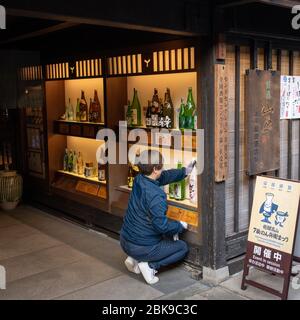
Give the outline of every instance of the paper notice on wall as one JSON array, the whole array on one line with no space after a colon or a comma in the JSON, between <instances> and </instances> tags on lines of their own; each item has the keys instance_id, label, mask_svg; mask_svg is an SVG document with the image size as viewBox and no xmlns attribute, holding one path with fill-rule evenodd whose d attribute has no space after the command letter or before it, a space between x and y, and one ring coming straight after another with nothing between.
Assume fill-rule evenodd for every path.
<instances>
[{"instance_id":1,"label":"paper notice on wall","mask_svg":"<svg viewBox=\"0 0 300 320\"><path fill-rule=\"evenodd\" d=\"M281 78L281 88L280 111L280 119L300 119L300 76L290 76L282 75Z\"/></svg>"}]
</instances>

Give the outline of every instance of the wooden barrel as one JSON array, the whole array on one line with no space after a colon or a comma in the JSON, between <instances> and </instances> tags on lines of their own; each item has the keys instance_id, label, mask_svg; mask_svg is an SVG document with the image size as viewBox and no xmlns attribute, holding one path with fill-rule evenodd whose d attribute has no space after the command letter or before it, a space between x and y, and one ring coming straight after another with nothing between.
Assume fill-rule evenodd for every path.
<instances>
[{"instance_id":1,"label":"wooden barrel","mask_svg":"<svg viewBox=\"0 0 300 320\"><path fill-rule=\"evenodd\" d=\"M22 196L22 191L23 185L22 176L18 175L16 171L0 171L0 205L1 209L6 210L10 210L15 208L18 204Z\"/></svg>"}]
</instances>

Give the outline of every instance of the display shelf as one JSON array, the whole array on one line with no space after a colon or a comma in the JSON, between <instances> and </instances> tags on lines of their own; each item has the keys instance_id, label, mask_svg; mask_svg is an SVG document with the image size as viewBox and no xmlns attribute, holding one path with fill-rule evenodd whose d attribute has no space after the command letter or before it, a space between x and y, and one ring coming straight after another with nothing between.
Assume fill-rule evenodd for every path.
<instances>
[{"instance_id":1,"label":"display shelf","mask_svg":"<svg viewBox=\"0 0 300 320\"><path fill-rule=\"evenodd\" d=\"M104 123L79 122L75 121L55 120L54 120L53 127L53 132L56 134L86 138L93 139L95 139L98 131L103 128L105 127Z\"/></svg>"},{"instance_id":2,"label":"display shelf","mask_svg":"<svg viewBox=\"0 0 300 320\"><path fill-rule=\"evenodd\" d=\"M58 170L57 172L62 175L64 175L74 177L80 180L94 182L94 183L106 185L108 183L105 181L99 181L97 177L87 177L79 175L75 173L69 172L62 170Z\"/></svg>"},{"instance_id":3,"label":"display shelf","mask_svg":"<svg viewBox=\"0 0 300 320\"><path fill-rule=\"evenodd\" d=\"M194 211L197 211L197 205L192 203L187 199L186 199L182 201L170 199L168 195L167 196L167 200L168 204L173 206L177 207ZM115 189L122 192L131 193L132 189L131 189L126 185L122 185L124 186L119 186Z\"/></svg>"},{"instance_id":4,"label":"display shelf","mask_svg":"<svg viewBox=\"0 0 300 320\"><path fill-rule=\"evenodd\" d=\"M142 145L147 146L166 148L170 148L176 150L184 150L193 152L197 152L197 143L196 130L189 130L193 133L185 136L181 130L177 129L166 129L170 132L160 132L161 129L157 128L153 128L141 127L135 126L137 127L127 127L127 137L124 137L124 133L122 132L120 136L120 141L127 141L128 137L128 132L134 129L142 129L146 131L148 136L147 143L142 143L141 141L137 142ZM181 134L181 148L175 146L174 140L176 139L176 133ZM128 144L135 144L137 141L128 141ZM160 130L155 132L150 130Z\"/></svg>"},{"instance_id":5,"label":"display shelf","mask_svg":"<svg viewBox=\"0 0 300 320\"><path fill-rule=\"evenodd\" d=\"M188 130L192 131L192 135L195 136L196 136L196 130L186 129L173 128L171 129L163 128L153 127L137 126L127 126L128 130L139 129L143 129L147 131L152 132L150 131L156 129L163 130L161 129L167 130L165 129L169 130L170 133L175 132L176 134L176 132L180 133L179 132L183 133L185 131L183 130Z\"/></svg>"},{"instance_id":6,"label":"display shelf","mask_svg":"<svg viewBox=\"0 0 300 320\"><path fill-rule=\"evenodd\" d=\"M105 210L105 211L108 209L107 200L102 198L79 192L74 189L75 188L68 189L62 188L64 187L57 186L53 184L50 189L53 194L57 194L58 196L63 197L72 201L87 205L95 208Z\"/></svg>"},{"instance_id":7,"label":"display shelf","mask_svg":"<svg viewBox=\"0 0 300 320\"><path fill-rule=\"evenodd\" d=\"M98 181L95 182L93 181L79 178L75 175L68 174L56 172L56 176L51 184L51 190L58 193L63 196L64 195L68 198L72 200L99 208L107 208L108 204L107 197L107 186L99 183Z\"/></svg>"},{"instance_id":8,"label":"display shelf","mask_svg":"<svg viewBox=\"0 0 300 320\"><path fill-rule=\"evenodd\" d=\"M60 120L55 120L62 123L75 124L80 124L91 125L96 126L94 125L103 126L106 124L102 123L91 122L85 121L74 121L66 120L58 119Z\"/></svg>"}]
</instances>

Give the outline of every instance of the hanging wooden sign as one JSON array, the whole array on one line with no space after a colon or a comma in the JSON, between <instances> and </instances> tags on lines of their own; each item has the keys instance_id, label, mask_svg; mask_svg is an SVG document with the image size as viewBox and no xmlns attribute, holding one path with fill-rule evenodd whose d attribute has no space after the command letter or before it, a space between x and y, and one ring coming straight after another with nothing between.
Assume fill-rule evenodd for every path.
<instances>
[{"instance_id":1,"label":"hanging wooden sign","mask_svg":"<svg viewBox=\"0 0 300 320\"><path fill-rule=\"evenodd\" d=\"M272 178L265 176L258 176L256 182L247 245L247 251L244 264L244 269L242 281L242 289L245 290L247 284L254 286L287 300L293 256L297 223L299 212L300 182ZM248 279L249 273L249 267L253 267L262 271L284 278L283 292L268 287L252 280Z\"/></svg>"},{"instance_id":2,"label":"hanging wooden sign","mask_svg":"<svg viewBox=\"0 0 300 320\"><path fill-rule=\"evenodd\" d=\"M219 60L225 60L226 58L226 44L225 35L223 34L218 34L216 38L215 45L215 58Z\"/></svg>"},{"instance_id":3,"label":"hanging wooden sign","mask_svg":"<svg viewBox=\"0 0 300 320\"><path fill-rule=\"evenodd\" d=\"M215 68L215 108L215 182L221 182L227 179L228 173L228 78L225 65L217 64L216 63Z\"/></svg>"},{"instance_id":4,"label":"hanging wooden sign","mask_svg":"<svg viewBox=\"0 0 300 320\"><path fill-rule=\"evenodd\" d=\"M280 73L275 71L259 70L247 70L245 78L245 113L246 135L247 167L247 174L254 175L279 169L280 167L280 79Z\"/></svg>"}]
</instances>

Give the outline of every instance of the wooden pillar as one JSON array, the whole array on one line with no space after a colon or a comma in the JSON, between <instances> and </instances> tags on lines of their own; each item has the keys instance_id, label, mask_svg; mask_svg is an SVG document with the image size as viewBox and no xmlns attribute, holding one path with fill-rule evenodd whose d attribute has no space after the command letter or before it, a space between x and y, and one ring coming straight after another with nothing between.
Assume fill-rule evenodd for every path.
<instances>
[{"instance_id":1,"label":"wooden pillar","mask_svg":"<svg viewBox=\"0 0 300 320\"><path fill-rule=\"evenodd\" d=\"M201 210L202 214L203 242L203 266L211 270L215 270L220 269L226 266L225 239L225 182L217 183L215 181L215 114L214 110L215 100L215 66L216 62L215 53L215 46L212 38L202 39L201 52L201 70L200 75L201 91L202 127L205 131L205 143L204 162L205 166L202 178L203 185L202 200L202 206ZM222 62L218 59L218 63L224 63Z\"/></svg>"}]
</instances>

